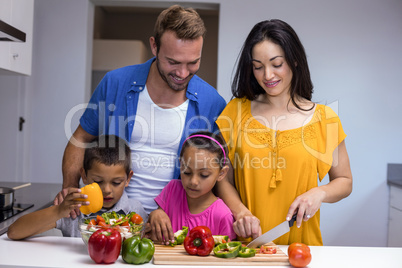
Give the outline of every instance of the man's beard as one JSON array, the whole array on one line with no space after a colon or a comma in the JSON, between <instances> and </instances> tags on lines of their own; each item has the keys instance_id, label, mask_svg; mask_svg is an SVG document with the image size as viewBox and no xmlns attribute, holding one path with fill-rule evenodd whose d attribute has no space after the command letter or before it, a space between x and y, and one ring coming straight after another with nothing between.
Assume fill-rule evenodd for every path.
<instances>
[{"instance_id":1,"label":"man's beard","mask_svg":"<svg viewBox=\"0 0 402 268\"><path fill-rule=\"evenodd\" d=\"M168 79L169 74L166 75L161 69L160 66L159 61L157 56L156 59L156 66L159 73L162 79L167 83L169 87L175 91L179 91L186 90L188 85L189 81L183 84L181 84L179 85ZM190 73L185 79L187 80L189 78L191 79L192 75L193 77L195 73L194 74Z\"/></svg>"}]
</instances>

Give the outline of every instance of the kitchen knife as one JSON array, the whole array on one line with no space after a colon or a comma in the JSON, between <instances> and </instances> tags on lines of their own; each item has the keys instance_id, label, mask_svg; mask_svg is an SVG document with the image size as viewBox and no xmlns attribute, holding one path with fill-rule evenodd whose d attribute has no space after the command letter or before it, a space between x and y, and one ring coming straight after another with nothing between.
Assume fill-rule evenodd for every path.
<instances>
[{"instance_id":1,"label":"kitchen knife","mask_svg":"<svg viewBox=\"0 0 402 268\"><path fill-rule=\"evenodd\" d=\"M252 241L246 246L250 248L255 248L259 246L267 243L272 241L277 238L285 234L290 231L290 227L292 227L297 218L297 214L294 214L290 221L285 221L270 230Z\"/></svg>"}]
</instances>

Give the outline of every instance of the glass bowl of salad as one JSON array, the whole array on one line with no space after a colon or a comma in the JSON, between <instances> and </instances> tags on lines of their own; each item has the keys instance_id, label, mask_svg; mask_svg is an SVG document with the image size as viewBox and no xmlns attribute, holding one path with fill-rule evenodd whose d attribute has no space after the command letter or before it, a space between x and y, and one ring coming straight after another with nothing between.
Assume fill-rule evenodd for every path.
<instances>
[{"instance_id":1,"label":"glass bowl of salad","mask_svg":"<svg viewBox=\"0 0 402 268\"><path fill-rule=\"evenodd\" d=\"M111 228L118 229L123 240L137 235L142 237L145 229L145 224L143 221L142 217L134 212L132 212L126 215L113 212L106 212L101 215L86 217L80 219L78 227L82 238L85 244L88 245L88 241L91 235L96 231L100 229Z\"/></svg>"}]
</instances>

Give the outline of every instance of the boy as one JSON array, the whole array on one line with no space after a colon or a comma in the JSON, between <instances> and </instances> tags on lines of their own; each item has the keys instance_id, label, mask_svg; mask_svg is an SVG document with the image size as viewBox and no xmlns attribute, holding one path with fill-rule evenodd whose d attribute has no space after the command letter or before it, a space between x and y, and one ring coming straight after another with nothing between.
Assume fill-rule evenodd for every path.
<instances>
[{"instance_id":1,"label":"boy","mask_svg":"<svg viewBox=\"0 0 402 268\"><path fill-rule=\"evenodd\" d=\"M127 195L124 190L128 185L132 177L130 149L124 140L114 135L105 135L97 138L87 146L85 150L83 168L81 168L81 175L82 179L85 184L98 183L102 191L103 197L103 207L98 213L90 215L100 214L106 212L113 211L126 214L133 211L140 215L146 223L147 215L139 201L131 199L129 200ZM68 217L71 211L83 205L88 205L89 201L77 201L78 198L87 198L87 196L82 194L80 188L68 188L68 194L62 203L25 215L21 217L8 228L8 238L15 240L23 239L55 228L62 230L63 236L81 237L78 228L79 220L86 216L81 214L75 219Z\"/></svg>"}]
</instances>

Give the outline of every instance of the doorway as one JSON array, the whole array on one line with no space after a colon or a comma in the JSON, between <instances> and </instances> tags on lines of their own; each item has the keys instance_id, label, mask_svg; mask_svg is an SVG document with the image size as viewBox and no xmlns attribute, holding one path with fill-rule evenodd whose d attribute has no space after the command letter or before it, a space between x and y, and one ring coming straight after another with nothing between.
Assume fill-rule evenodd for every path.
<instances>
[{"instance_id":1,"label":"doorway","mask_svg":"<svg viewBox=\"0 0 402 268\"><path fill-rule=\"evenodd\" d=\"M107 72L113 69L134 64L142 63L149 59L153 56L149 46L149 39L153 34L153 30L155 22L160 12L170 6L168 3L151 2L129 2L132 6L123 6L95 5L94 24L94 34L93 63L91 87L91 95L100 81ZM218 35L219 23L219 4L193 3L189 4L179 3L184 7L192 7L197 10L204 22L207 29L207 32L203 47L201 67L197 74L199 76L209 84L216 88L217 84ZM137 56L133 55L131 60L127 55L130 53L125 52L125 49L133 49ZM118 49L110 49L110 44L118 46ZM120 52L110 56L111 51ZM103 54L102 51L109 51ZM109 59L113 56L113 60Z\"/></svg>"}]
</instances>

